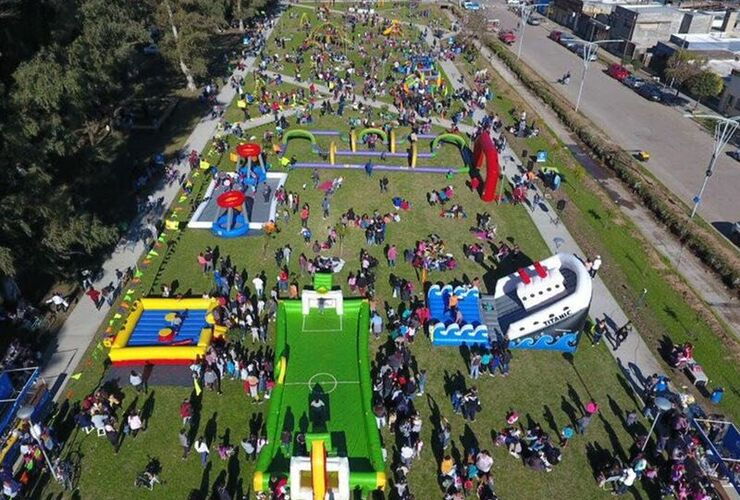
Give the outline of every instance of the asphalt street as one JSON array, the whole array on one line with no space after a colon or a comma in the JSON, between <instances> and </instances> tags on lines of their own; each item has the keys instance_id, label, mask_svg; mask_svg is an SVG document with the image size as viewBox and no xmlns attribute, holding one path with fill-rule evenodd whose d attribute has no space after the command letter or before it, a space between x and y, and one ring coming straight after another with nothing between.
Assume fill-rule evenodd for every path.
<instances>
[{"instance_id":1,"label":"asphalt street","mask_svg":"<svg viewBox=\"0 0 740 500\"><path fill-rule=\"evenodd\" d=\"M606 74L604 63L592 62L586 75L580 110L618 144L628 151L648 150L651 156L645 165L649 171L673 192L681 200L690 205L702 184L713 146L713 138L691 119L683 117L684 108L675 108L646 100L632 90ZM540 26L526 26L521 58L538 72L543 79L551 82L570 102L576 102L583 65L583 59L547 37L550 30L560 28L550 21ZM727 230L728 225L740 220L740 209L737 203L737 194L740 189L740 163L723 153L717 163L717 167L706 188L698 212L703 218L721 230ZM485 17L499 19L501 29L517 29L520 19L501 1L486 0ZM568 71L573 76L568 86L556 83ZM511 47L516 53L518 42Z\"/></svg>"}]
</instances>

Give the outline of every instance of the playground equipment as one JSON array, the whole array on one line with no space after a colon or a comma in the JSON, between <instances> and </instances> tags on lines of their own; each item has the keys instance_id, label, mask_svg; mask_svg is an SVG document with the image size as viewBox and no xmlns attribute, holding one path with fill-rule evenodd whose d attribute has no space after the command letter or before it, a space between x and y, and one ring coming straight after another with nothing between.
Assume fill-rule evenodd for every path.
<instances>
[{"instance_id":1,"label":"playground equipment","mask_svg":"<svg viewBox=\"0 0 740 500\"><path fill-rule=\"evenodd\" d=\"M437 322L430 328L430 337L434 346L489 345L488 327L481 323L480 307L479 302L480 294L477 288L453 287L449 284L442 287L436 284L430 287L427 294L427 299L430 311L430 319ZM449 307L450 297L454 295L458 300L457 307L463 318L463 324L456 323L452 312Z\"/></svg>"},{"instance_id":2,"label":"playground equipment","mask_svg":"<svg viewBox=\"0 0 740 500\"><path fill-rule=\"evenodd\" d=\"M188 223L188 228L211 229L216 236L230 238L247 235L251 229L261 230L267 222L275 219L276 207L274 201L264 202L261 197L254 198L243 193L247 191L255 192L260 185L268 184L273 192L284 184L287 174L269 172L270 165L265 162L261 145L254 143L240 143L230 155L231 161L235 162L235 173L218 174L219 179L211 181L199 205Z\"/></svg>"},{"instance_id":3,"label":"playground equipment","mask_svg":"<svg viewBox=\"0 0 740 500\"><path fill-rule=\"evenodd\" d=\"M215 236L226 238L232 238L246 235L250 230L246 202L246 197L243 192L232 190L219 195L217 199L217 204L223 211L212 224L212 231Z\"/></svg>"},{"instance_id":4,"label":"playground equipment","mask_svg":"<svg viewBox=\"0 0 740 500\"><path fill-rule=\"evenodd\" d=\"M445 95L447 91L443 81L441 72L437 69L435 61L433 57L426 55L411 55L405 64L398 65L394 70L406 76L403 86L404 91L407 93L415 92L421 89L431 93L443 92Z\"/></svg>"},{"instance_id":5,"label":"playground equipment","mask_svg":"<svg viewBox=\"0 0 740 500\"><path fill-rule=\"evenodd\" d=\"M347 35L344 29L330 22L325 22L312 30L304 42L308 46L314 46L323 49L325 44L329 44L344 49L351 45L350 39Z\"/></svg>"},{"instance_id":6,"label":"playground equipment","mask_svg":"<svg viewBox=\"0 0 740 500\"><path fill-rule=\"evenodd\" d=\"M405 139L396 139L395 130L391 128L388 132L377 128L368 128L360 131L352 130L346 137L350 145L350 150L339 150L335 142L330 142L328 153L329 164L310 162L303 162L292 165L292 168L334 168L363 169L364 165L343 163L338 163L337 158L342 156L359 157L366 157L409 158L407 166L395 165L374 165L373 169L389 171L412 171L420 173L467 173L473 164L473 155L464 137L456 134L448 133L438 134L420 134L418 139L431 140L430 152L418 152L418 142L414 142L409 145L411 152L397 152L396 146L405 142ZM451 144L459 148L463 162L464 167L417 167L417 159L422 158L435 158L442 144ZM302 129L287 130L284 135L282 143L282 155L286 152L288 142L292 139L305 139L311 143L313 152L318 154L322 153L316 141L316 135L343 137L340 132L327 130L315 131L310 131ZM376 134L387 151L377 151L359 150L359 145L368 134Z\"/></svg>"},{"instance_id":7,"label":"playground equipment","mask_svg":"<svg viewBox=\"0 0 740 500\"><path fill-rule=\"evenodd\" d=\"M278 306L276 349L276 384L271 397L266 423L268 441L258 457L253 482L254 491L267 491L271 477L287 479L293 499L312 500L325 499L330 488L336 500L350 500L358 489L365 498L372 491L384 488L386 480L380 437L371 408L372 392L368 346L369 303L362 299L343 299L341 289L331 287L331 274L316 274L313 290L304 290L301 300L281 300ZM281 435L283 431L304 432L309 456L298 456L292 446L286 449L281 446ZM311 405L314 400L323 402L319 409Z\"/></svg>"},{"instance_id":8,"label":"playground equipment","mask_svg":"<svg viewBox=\"0 0 740 500\"><path fill-rule=\"evenodd\" d=\"M213 337L223 336L227 330L226 326L215 325L212 310L217 307L217 299L188 298L182 299L142 298L135 302L126 321L121 329L116 335L109 353L109 357L113 365L141 365L148 363L159 365L188 365L199 356L204 356ZM175 326L175 316L180 318L181 322L179 326Z\"/></svg>"},{"instance_id":9,"label":"playground equipment","mask_svg":"<svg viewBox=\"0 0 740 500\"><path fill-rule=\"evenodd\" d=\"M403 34L402 27L399 21L394 19L391 22L388 28L383 31L383 36L402 36Z\"/></svg>"},{"instance_id":10,"label":"playground equipment","mask_svg":"<svg viewBox=\"0 0 740 500\"><path fill-rule=\"evenodd\" d=\"M480 344L485 346L491 342L508 340L509 349L548 350L571 353L576 351L581 332L588 315L592 294L592 281L583 263L575 255L560 253L501 278L497 280L493 296L480 294L477 289L434 285L429 289L427 297L431 320L436 321L430 332L433 345L452 346ZM458 297L458 308L463 318L462 325L456 325L448 306L450 297L454 294Z\"/></svg>"},{"instance_id":11,"label":"playground equipment","mask_svg":"<svg viewBox=\"0 0 740 500\"><path fill-rule=\"evenodd\" d=\"M477 175L480 175L480 171L485 161L486 167L486 176L481 193L481 199L486 202L493 202L497 197L497 186L500 174L500 168L498 152L488 132L483 130L480 134L474 144L473 157L473 167L478 170Z\"/></svg>"},{"instance_id":12,"label":"playground equipment","mask_svg":"<svg viewBox=\"0 0 740 500\"><path fill-rule=\"evenodd\" d=\"M260 184L266 181L268 168L264 163L261 146L255 143L241 143L236 148L236 156L231 156L232 161L236 162L236 169L239 174L239 180L241 184L255 188ZM255 159L257 160L257 165L252 164Z\"/></svg>"}]
</instances>

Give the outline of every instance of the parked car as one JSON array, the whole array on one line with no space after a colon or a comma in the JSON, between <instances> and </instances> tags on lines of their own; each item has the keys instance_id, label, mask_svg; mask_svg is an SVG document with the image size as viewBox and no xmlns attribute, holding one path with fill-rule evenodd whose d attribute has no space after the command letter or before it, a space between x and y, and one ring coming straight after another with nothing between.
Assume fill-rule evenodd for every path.
<instances>
[{"instance_id":1,"label":"parked car","mask_svg":"<svg viewBox=\"0 0 740 500\"><path fill-rule=\"evenodd\" d=\"M577 45L576 38L571 35L563 33L559 36L558 42L563 46L571 50Z\"/></svg>"},{"instance_id":2,"label":"parked car","mask_svg":"<svg viewBox=\"0 0 740 500\"><path fill-rule=\"evenodd\" d=\"M730 238L735 244L740 246L740 221L739 221L734 224L734 225Z\"/></svg>"},{"instance_id":3,"label":"parked car","mask_svg":"<svg viewBox=\"0 0 740 500\"><path fill-rule=\"evenodd\" d=\"M503 42L508 45L513 45L516 41L516 35L513 31L509 30L505 31L504 31L499 34L499 39Z\"/></svg>"},{"instance_id":4,"label":"parked car","mask_svg":"<svg viewBox=\"0 0 740 500\"><path fill-rule=\"evenodd\" d=\"M621 65L616 63L610 65L606 73L613 78L621 82L631 75L629 71Z\"/></svg>"},{"instance_id":5,"label":"parked car","mask_svg":"<svg viewBox=\"0 0 740 500\"><path fill-rule=\"evenodd\" d=\"M562 32L558 30L554 30L549 33L548 38L549 38L554 41L559 42L561 38L562 35L563 37L563 32Z\"/></svg>"},{"instance_id":6,"label":"parked car","mask_svg":"<svg viewBox=\"0 0 740 500\"><path fill-rule=\"evenodd\" d=\"M579 43L574 45L571 50L581 57L581 58L585 58L585 54L588 46ZM596 61L598 58L596 52L591 52L589 56L589 61Z\"/></svg>"},{"instance_id":7,"label":"parked car","mask_svg":"<svg viewBox=\"0 0 740 500\"><path fill-rule=\"evenodd\" d=\"M463 3L463 8L467 10L475 11L480 10L484 7L483 6L477 2L467 1Z\"/></svg>"},{"instance_id":8,"label":"parked car","mask_svg":"<svg viewBox=\"0 0 740 500\"><path fill-rule=\"evenodd\" d=\"M527 24L534 26L539 26L541 23L541 18L532 16L531 15L527 21Z\"/></svg>"},{"instance_id":9,"label":"parked car","mask_svg":"<svg viewBox=\"0 0 740 500\"><path fill-rule=\"evenodd\" d=\"M740 161L740 149L737 149L733 151L727 153L730 157L738 161Z\"/></svg>"},{"instance_id":10,"label":"parked car","mask_svg":"<svg viewBox=\"0 0 740 500\"><path fill-rule=\"evenodd\" d=\"M507 5L519 5L522 3L521 0L508 0L506 1Z\"/></svg>"},{"instance_id":11,"label":"parked car","mask_svg":"<svg viewBox=\"0 0 740 500\"><path fill-rule=\"evenodd\" d=\"M655 85L651 84L644 84L637 89L637 93L643 97L649 100L656 102L661 102L663 99L663 94L660 88Z\"/></svg>"},{"instance_id":12,"label":"parked car","mask_svg":"<svg viewBox=\"0 0 740 500\"><path fill-rule=\"evenodd\" d=\"M645 82L642 78L632 75L630 75L622 80L623 84L635 90L639 88L645 84Z\"/></svg>"}]
</instances>

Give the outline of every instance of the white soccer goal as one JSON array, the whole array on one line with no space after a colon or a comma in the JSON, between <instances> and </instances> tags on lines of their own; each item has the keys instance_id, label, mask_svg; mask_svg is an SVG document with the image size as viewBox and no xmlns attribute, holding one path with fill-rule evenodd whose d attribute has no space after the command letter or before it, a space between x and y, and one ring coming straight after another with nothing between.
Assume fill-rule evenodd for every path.
<instances>
[{"instance_id":1,"label":"white soccer goal","mask_svg":"<svg viewBox=\"0 0 740 500\"><path fill-rule=\"evenodd\" d=\"M304 290L302 296L302 315L308 315L311 309L320 309L320 301L323 301L323 307L325 310L334 309L337 315L343 315L343 298L341 290L333 290L322 293L317 291L309 290Z\"/></svg>"}]
</instances>

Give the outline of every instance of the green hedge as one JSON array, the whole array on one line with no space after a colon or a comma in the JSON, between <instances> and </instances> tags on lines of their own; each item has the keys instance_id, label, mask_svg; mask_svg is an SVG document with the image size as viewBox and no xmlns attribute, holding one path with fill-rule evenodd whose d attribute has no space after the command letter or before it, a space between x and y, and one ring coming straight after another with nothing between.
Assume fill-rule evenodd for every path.
<instances>
[{"instance_id":1,"label":"green hedge","mask_svg":"<svg viewBox=\"0 0 740 500\"><path fill-rule=\"evenodd\" d=\"M720 276L723 282L729 287L735 289L740 282L740 272L725 257L714 239L707 241L707 232L698 231L696 226L688 226L686 217L678 210L663 201L663 193L658 191L639 174L639 169L630 154L619 147L607 141L592 131L592 126L587 123L558 96L554 94L549 85L533 77L530 71L523 66L505 46L487 37L484 43L520 80L555 112L559 118L591 151L594 155L616 174L618 178L640 197L646 207L675 235L706 265Z\"/></svg>"}]
</instances>

